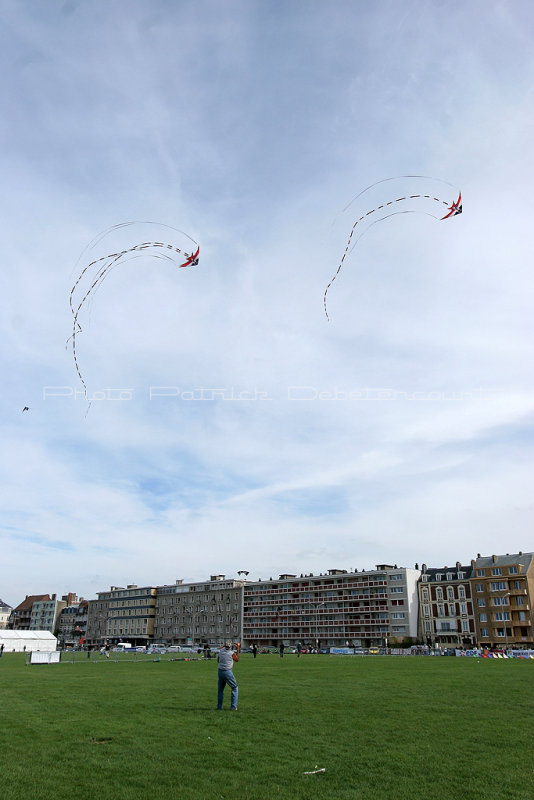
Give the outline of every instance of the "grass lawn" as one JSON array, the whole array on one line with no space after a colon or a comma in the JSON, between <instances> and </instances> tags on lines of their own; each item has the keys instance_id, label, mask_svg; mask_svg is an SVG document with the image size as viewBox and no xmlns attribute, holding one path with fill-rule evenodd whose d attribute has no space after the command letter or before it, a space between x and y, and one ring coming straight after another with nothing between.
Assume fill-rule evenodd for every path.
<instances>
[{"instance_id":1,"label":"grass lawn","mask_svg":"<svg viewBox=\"0 0 534 800\"><path fill-rule=\"evenodd\" d=\"M186 800L348 799L401 800L474 798L488 800L532 800L534 793L532 746L534 739L534 661L409 657L258 656L244 655L234 669L239 685L239 712L229 712L229 688L225 693L225 711L216 711L216 661L83 661L53 665L25 665L24 656L6 653L0 661L0 791L2 800L54 798L58 800L172 798ZM323 774L303 775L317 767L327 770Z\"/></svg>"}]
</instances>

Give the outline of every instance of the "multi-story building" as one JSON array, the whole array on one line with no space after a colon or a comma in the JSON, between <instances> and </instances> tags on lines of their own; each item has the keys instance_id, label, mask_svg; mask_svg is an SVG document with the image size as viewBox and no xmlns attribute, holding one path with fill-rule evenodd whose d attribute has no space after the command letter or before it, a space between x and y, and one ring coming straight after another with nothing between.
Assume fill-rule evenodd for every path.
<instances>
[{"instance_id":1,"label":"multi-story building","mask_svg":"<svg viewBox=\"0 0 534 800\"><path fill-rule=\"evenodd\" d=\"M81 598L79 602L77 612L75 616L74 641L84 645L86 638L88 615L88 601Z\"/></svg>"},{"instance_id":2,"label":"multi-story building","mask_svg":"<svg viewBox=\"0 0 534 800\"><path fill-rule=\"evenodd\" d=\"M109 599L102 596L110 593L99 593L98 599L88 601L85 641L86 646L90 648L102 646L108 642L106 637L109 608Z\"/></svg>"},{"instance_id":3,"label":"multi-story building","mask_svg":"<svg viewBox=\"0 0 534 800\"><path fill-rule=\"evenodd\" d=\"M534 596L534 553L517 553L519 554L494 555L487 557L478 556L472 563L471 585L474 602L478 643L482 647L509 647L530 648L534 647L532 600Z\"/></svg>"},{"instance_id":4,"label":"multi-story building","mask_svg":"<svg viewBox=\"0 0 534 800\"><path fill-rule=\"evenodd\" d=\"M88 603L81 598L79 601L74 593L70 593L61 598L68 603L60 613L58 620L58 639L61 646L70 645L77 645L86 635Z\"/></svg>"},{"instance_id":5,"label":"multi-story building","mask_svg":"<svg viewBox=\"0 0 534 800\"><path fill-rule=\"evenodd\" d=\"M12 610L8 624L8 628L14 630L29 630L30 628L32 613L32 609L35 602L48 601L52 598L47 594L43 594L41 595L26 595L25 600Z\"/></svg>"},{"instance_id":6,"label":"multi-story building","mask_svg":"<svg viewBox=\"0 0 534 800\"><path fill-rule=\"evenodd\" d=\"M244 580L226 579L224 575L215 575L205 582L185 583L178 579L175 584L158 587L156 597L156 613L154 631L154 642L172 645L219 646L224 640L231 639L237 641L241 640L243 609L243 590Z\"/></svg>"},{"instance_id":7,"label":"multi-story building","mask_svg":"<svg viewBox=\"0 0 534 800\"><path fill-rule=\"evenodd\" d=\"M52 594L51 598L35 601L32 606L30 624L30 630L47 630L55 634L58 624L59 616L62 610L67 604L65 600L56 600L56 594Z\"/></svg>"},{"instance_id":8,"label":"multi-story building","mask_svg":"<svg viewBox=\"0 0 534 800\"><path fill-rule=\"evenodd\" d=\"M0 599L0 629L7 629L10 616L13 609L6 603Z\"/></svg>"},{"instance_id":9,"label":"multi-story building","mask_svg":"<svg viewBox=\"0 0 534 800\"><path fill-rule=\"evenodd\" d=\"M472 647L476 645L476 631L470 579L472 575L472 566L462 566L458 561L454 567L429 568L424 563L418 587L419 593L419 638L429 646L452 647Z\"/></svg>"},{"instance_id":10,"label":"multi-story building","mask_svg":"<svg viewBox=\"0 0 534 800\"><path fill-rule=\"evenodd\" d=\"M251 582L244 586L243 640L269 646L280 644L291 645L297 642L314 647L337 646L367 647L375 645L390 646L415 639L417 635L417 582L420 570L379 564L374 571L350 572L346 570L332 569L322 575L280 575L278 580Z\"/></svg>"},{"instance_id":11,"label":"multi-story building","mask_svg":"<svg viewBox=\"0 0 534 800\"><path fill-rule=\"evenodd\" d=\"M97 593L97 600L89 603L87 630L87 645L97 645L106 643L113 644L124 641L136 645L147 645L153 639L155 614L156 594L156 587L139 587L133 583L125 587L112 586L109 591Z\"/></svg>"}]
</instances>

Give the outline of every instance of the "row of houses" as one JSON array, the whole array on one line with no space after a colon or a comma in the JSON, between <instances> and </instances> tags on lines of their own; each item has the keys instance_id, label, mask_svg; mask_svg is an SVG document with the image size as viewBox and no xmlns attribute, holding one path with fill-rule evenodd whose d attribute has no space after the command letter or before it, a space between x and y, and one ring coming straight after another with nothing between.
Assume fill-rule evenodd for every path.
<instances>
[{"instance_id":1,"label":"row of houses","mask_svg":"<svg viewBox=\"0 0 534 800\"><path fill-rule=\"evenodd\" d=\"M61 646L65 646L78 644L87 628L88 607L89 603L82 598L78 599L76 594L68 593L59 599L56 594L27 595L23 601L16 608L12 608L0 600L0 628L22 631L49 631L57 635L58 641Z\"/></svg>"},{"instance_id":2,"label":"row of houses","mask_svg":"<svg viewBox=\"0 0 534 800\"><path fill-rule=\"evenodd\" d=\"M519 553L475 558L466 566L458 562L452 567L430 568L425 564L411 568L382 564L371 570L332 569L320 574L283 574L267 580L248 581L244 572L236 579L214 574L207 581L143 587L132 584L98 593L95 600L79 601L71 594L58 601L47 596L30 596L10 614L8 628L31 629L48 620L57 627L42 626L57 633L61 644L79 643L92 648L115 643L214 646L226 638L266 646L301 644L314 646L391 647L419 642L432 647L534 647L534 618L531 607L534 594L534 553ZM57 616L51 621L54 602Z\"/></svg>"}]
</instances>

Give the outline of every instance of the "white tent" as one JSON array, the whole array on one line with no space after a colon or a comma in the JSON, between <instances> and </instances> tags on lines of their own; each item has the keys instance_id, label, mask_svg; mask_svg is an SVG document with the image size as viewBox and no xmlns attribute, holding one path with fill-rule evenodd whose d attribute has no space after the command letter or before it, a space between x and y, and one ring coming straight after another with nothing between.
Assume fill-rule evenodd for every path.
<instances>
[{"instance_id":1,"label":"white tent","mask_svg":"<svg viewBox=\"0 0 534 800\"><path fill-rule=\"evenodd\" d=\"M0 630L0 646L4 643L4 653L14 652L33 651L49 652L57 650L57 638L50 631L40 630Z\"/></svg>"}]
</instances>

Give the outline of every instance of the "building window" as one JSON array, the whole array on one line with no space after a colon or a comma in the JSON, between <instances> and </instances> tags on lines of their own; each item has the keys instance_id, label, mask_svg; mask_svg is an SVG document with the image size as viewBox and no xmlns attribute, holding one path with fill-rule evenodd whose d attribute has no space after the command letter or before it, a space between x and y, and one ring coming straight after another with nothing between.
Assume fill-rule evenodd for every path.
<instances>
[{"instance_id":1,"label":"building window","mask_svg":"<svg viewBox=\"0 0 534 800\"><path fill-rule=\"evenodd\" d=\"M477 569L476 572L476 576L479 577L484 577L485 573L484 569Z\"/></svg>"},{"instance_id":2,"label":"building window","mask_svg":"<svg viewBox=\"0 0 534 800\"><path fill-rule=\"evenodd\" d=\"M485 607L486 605L486 603L485 598L479 598L477 602L479 607Z\"/></svg>"},{"instance_id":3,"label":"building window","mask_svg":"<svg viewBox=\"0 0 534 800\"><path fill-rule=\"evenodd\" d=\"M501 591L506 590L507 586L505 581L500 581L496 582L491 582L491 590L494 591Z\"/></svg>"}]
</instances>

